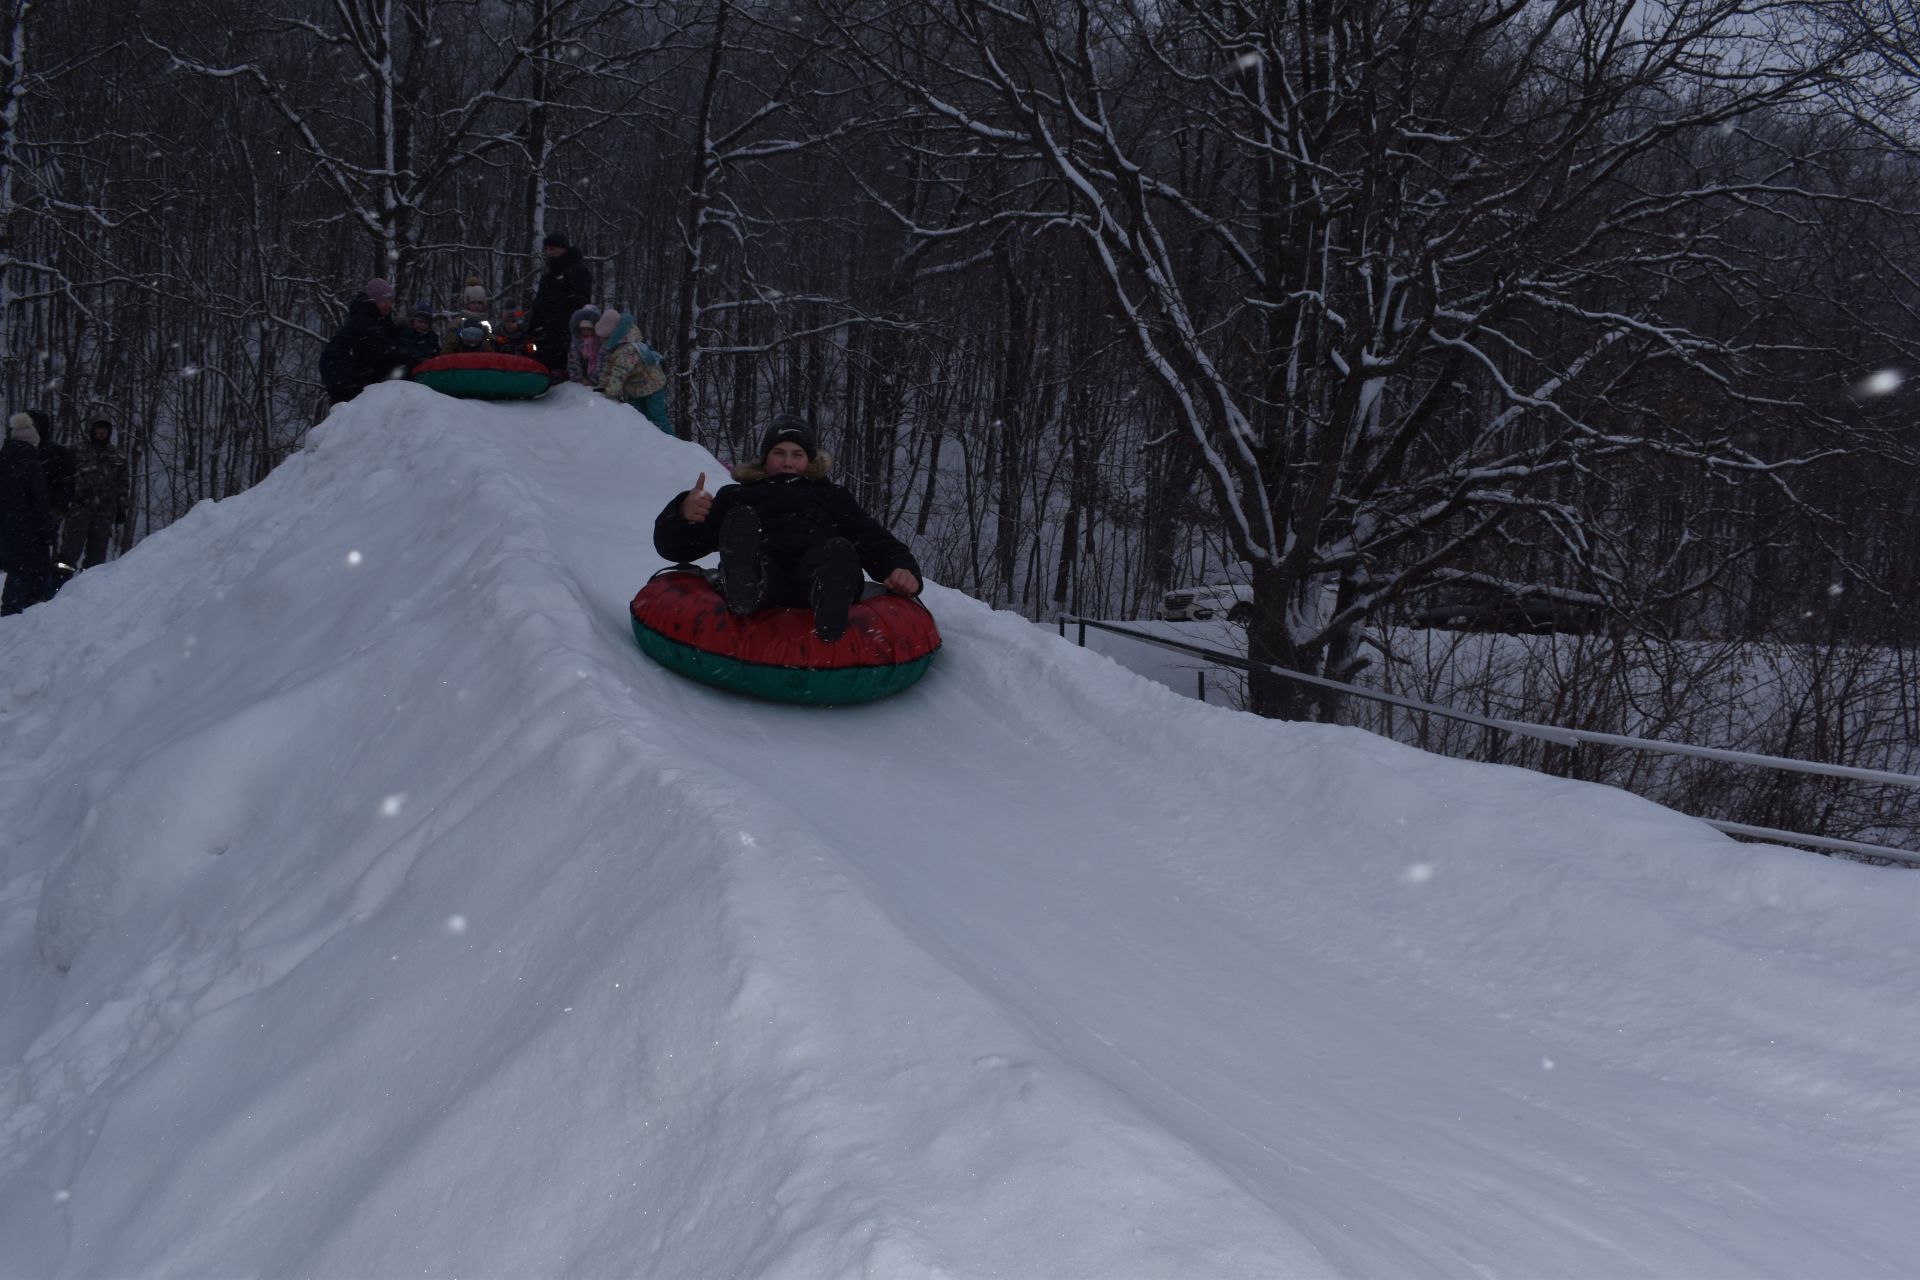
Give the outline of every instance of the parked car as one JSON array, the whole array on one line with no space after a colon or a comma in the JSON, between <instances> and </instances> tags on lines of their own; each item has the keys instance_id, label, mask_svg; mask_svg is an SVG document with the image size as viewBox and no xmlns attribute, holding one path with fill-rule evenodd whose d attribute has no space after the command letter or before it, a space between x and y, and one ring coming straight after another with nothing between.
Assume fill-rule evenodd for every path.
<instances>
[{"instance_id":1,"label":"parked car","mask_svg":"<svg viewBox=\"0 0 1920 1280\"><path fill-rule=\"evenodd\" d=\"M1467 631L1499 632L1511 634L1590 633L1601 629L1603 618L1599 611L1589 606L1569 603L1541 594L1518 594L1490 591L1415 608L1407 618L1412 627Z\"/></svg>"},{"instance_id":2,"label":"parked car","mask_svg":"<svg viewBox=\"0 0 1920 1280\"><path fill-rule=\"evenodd\" d=\"M1176 589L1165 594L1158 612L1159 619L1172 621L1205 620L1220 616L1237 625L1246 625L1251 621L1253 612L1251 585L1235 583L1215 583Z\"/></svg>"}]
</instances>

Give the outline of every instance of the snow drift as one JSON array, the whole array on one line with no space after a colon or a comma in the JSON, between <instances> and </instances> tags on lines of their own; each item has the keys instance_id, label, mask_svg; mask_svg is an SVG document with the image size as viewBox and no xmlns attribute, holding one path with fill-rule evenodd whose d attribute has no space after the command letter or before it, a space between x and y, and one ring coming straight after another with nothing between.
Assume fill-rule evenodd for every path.
<instances>
[{"instance_id":1,"label":"snow drift","mask_svg":"<svg viewBox=\"0 0 1920 1280\"><path fill-rule=\"evenodd\" d=\"M1920 1267L1911 1191L1920 1168L1911 977L1920 877L1727 841L1703 826L1614 791L1432 757L1350 730L1265 723L1192 701L951 591L929 590L947 648L921 686L865 709L812 710L753 703L675 679L637 653L624 604L651 571L650 517L715 458L574 387L530 405L461 404L392 384L338 409L264 485L190 516L0 629L0 831L0 1273L9 1276L1912 1276Z\"/></svg>"}]
</instances>

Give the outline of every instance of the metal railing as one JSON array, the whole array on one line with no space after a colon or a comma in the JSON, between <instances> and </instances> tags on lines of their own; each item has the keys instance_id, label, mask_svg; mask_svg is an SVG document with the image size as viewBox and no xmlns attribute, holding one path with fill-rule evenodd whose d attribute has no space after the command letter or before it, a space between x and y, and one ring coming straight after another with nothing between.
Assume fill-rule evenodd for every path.
<instances>
[{"instance_id":1,"label":"metal railing","mask_svg":"<svg viewBox=\"0 0 1920 1280\"><path fill-rule=\"evenodd\" d=\"M1063 614L1057 619L1063 639L1070 623L1078 626L1078 643L1085 648L1088 627L1206 659L1216 665L1242 671L1260 670L1283 679L1482 726L1490 730L1574 748L1587 744L1674 755L1887 785L1920 789L1920 776L1889 771L1797 760L1790 758L1491 717L1258 662L1242 656L1157 635L1119 624ZM1727 834L1862 854L1920 866L1920 852L1883 845L1688 815Z\"/></svg>"}]
</instances>

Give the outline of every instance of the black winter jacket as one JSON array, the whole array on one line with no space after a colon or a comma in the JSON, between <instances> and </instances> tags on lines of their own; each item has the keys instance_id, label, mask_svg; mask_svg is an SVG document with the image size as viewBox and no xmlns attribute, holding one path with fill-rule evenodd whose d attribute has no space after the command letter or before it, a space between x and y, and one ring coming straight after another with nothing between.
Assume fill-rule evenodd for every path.
<instances>
[{"instance_id":1,"label":"black winter jacket","mask_svg":"<svg viewBox=\"0 0 1920 1280\"><path fill-rule=\"evenodd\" d=\"M8 573L52 574L51 546L56 530L38 449L25 441L9 438L0 449L0 569Z\"/></svg>"},{"instance_id":2,"label":"black winter jacket","mask_svg":"<svg viewBox=\"0 0 1920 1280\"><path fill-rule=\"evenodd\" d=\"M399 331L387 316L381 315L376 304L363 293L351 303L345 323L323 349L319 365L321 380L328 390L357 392L389 378L394 371L410 363L411 353L401 342Z\"/></svg>"},{"instance_id":3,"label":"black winter jacket","mask_svg":"<svg viewBox=\"0 0 1920 1280\"><path fill-rule=\"evenodd\" d=\"M687 491L677 494L656 517L654 536L655 552L670 561L689 562L717 551L720 526L730 511L741 505L752 507L761 519L764 553L772 560L790 569L809 548L832 536L845 537L853 544L869 577L881 582L895 569L905 568L918 579L924 578L910 549L858 506L852 496L825 477L828 456L820 454L804 476L768 476L757 468L744 468L736 474L740 482L718 489L706 520L696 523L685 520L679 512Z\"/></svg>"},{"instance_id":4,"label":"black winter jacket","mask_svg":"<svg viewBox=\"0 0 1920 1280\"><path fill-rule=\"evenodd\" d=\"M578 248L571 247L549 260L529 311L528 330L539 351L551 366L556 352L560 367L564 368L570 337L570 316L590 302L593 288L593 275Z\"/></svg>"},{"instance_id":5,"label":"black winter jacket","mask_svg":"<svg viewBox=\"0 0 1920 1280\"><path fill-rule=\"evenodd\" d=\"M400 347L408 352L410 365L440 355L442 351L443 338L431 328L424 333L413 329L410 323L405 326L396 326L396 340Z\"/></svg>"},{"instance_id":6,"label":"black winter jacket","mask_svg":"<svg viewBox=\"0 0 1920 1280\"><path fill-rule=\"evenodd\" d=\"M71 447L51 442L43 436L40 451L42 467L51 508L56 519L62 519L73 511L78 467L74 451Z\"/></svg>"}]
</instances>

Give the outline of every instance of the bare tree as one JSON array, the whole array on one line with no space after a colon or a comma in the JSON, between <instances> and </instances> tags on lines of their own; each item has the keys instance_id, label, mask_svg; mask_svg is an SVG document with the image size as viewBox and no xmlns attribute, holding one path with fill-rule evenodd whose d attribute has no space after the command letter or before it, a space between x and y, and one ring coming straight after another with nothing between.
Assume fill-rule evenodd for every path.
<instances>
[{"instance_id":1,"label":"bare tree","mask_svg":"<svg viewBox=\"0 0 1920 1280\"><path fill-rule=\"evenodd\" d=\"M930 0L884 11L830 2L824 10L864 64L946 128L947 144L1018 175L1023 204L1001 204L1001 214L1074 232L1092 258L1171 419L1200 459L1200 477L1256 587L1255 657L1344 678L1358 663L1356 625L1432 581L1476 544L1522 522L1579 552L1586 534L1566 487L1614 461L1649 455L1777 485L1822 447L1763 453L1737 427L1762 416L1819 411L1790 395L1746 389L1770 349L1740 332L1767 300L1717 243L1728 219L1785 218L1830 195L1793 182L1794 156L1766 171L1699 172L1687 157L1698 140L1757 116L1820 108L1830 84L1854 70L1858 43L1824 38L1805 9L1744 0L1515 4L1178 4L1149 9L1103 0L1016 4ZM1650 377L1712 406L1676 423L1637 392ZM1302 715L1309 701L1286 686L1255 681L1257 710ZM1710 325L1687 306L1698 288L1719 287L1733 313ZM904 75L899 66L941 67L941 74Z\"/></svg>"}]
</instances>

